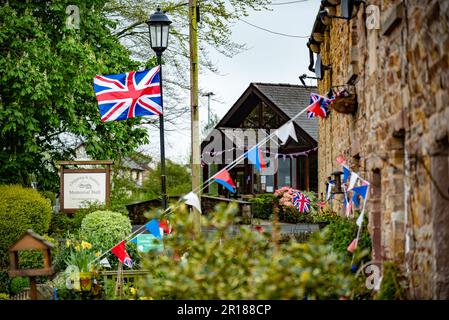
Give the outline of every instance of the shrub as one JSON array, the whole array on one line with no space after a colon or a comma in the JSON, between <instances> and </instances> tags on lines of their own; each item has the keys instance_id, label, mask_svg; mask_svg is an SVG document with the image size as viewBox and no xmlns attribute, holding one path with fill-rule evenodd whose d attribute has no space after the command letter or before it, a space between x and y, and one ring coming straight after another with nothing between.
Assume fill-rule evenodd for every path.
<instances>
[{"instance_id":1,"label":"shrub","mask_svg":"<svg viewBox=\"0 0 449 320\"><path fill-rule=\"evenodd\" d=\"M279 212L278 218L280 222L295 223L308 223L313 222L313 214L317 211L316 198L314 192L301 191L285 186L275 191L274 196L276 197L277 201L276 207L278 208ZM294 192L299 192L304 194L310 201L310 208L309 212L300 212L294 205L293 199L294 197Z\"/></svg>"},{"instance_id":2,"label":"shrub","mask_svg":"<svg viewBox=\"0 0 449 320\"><path fill-rule=\"evenodd\" d=\"M9 300L10 298L9 294L5 293L0 293L0 300Z\"/></svg>"},{"instance_id":3,"label":"shrub","mask_svg":"<svg viewBox=\"0 0 449 320\"><path fill-rule=\"evenodd\" d=\"M273 212L273 208L276 202L276 198L274 195L270 194L262 194L250 200L251 204L252 213L254 218L265 219L269 219Z\"/></svg>"},{"instance_id":4,"label":"shrub","mask_svg":"<svg viewBox=\"0 0 449 320\"><path fill-rule=\"evenodd\" d=\"M331 245L334 251L339 253L347 257L351 259L352 255L347 249L348 245L350 244L357 235L358 227L355 221L348 219L344 217L339 216L335 220L328 224L324 230L325 232L325 237L326 241ZM356 251L361 251L366 250L371 253L371 240L370 236L366 227L366 214L365 216L365 220L364 224L363 224ZM370 259L367 256L364 261Z\"/></svg>"},{"instance_id":5,"label":"shrub","mask_svg":"<svg viewBox=\"0 0 449 320\"><path fill-rule=\"evenodd\" d=\"M29 287L29 278L25 277L16 277L11 280L10 290L10 294L13 295L15 295L21 292L26 288Z\"/></svg>"},{"instance_id":6,"label":"shrub","mask_svg":"<svg viewBox=\"0 0 449 320\"><path fill-rule=\"evenodd\" d=\"M126 216L118 212L114 212L105 210L107 211L97 211L89 214L83 219L80 231L80 239L90 242L93 246L94 250L99 252L103 252L111 248L129 235L132 230L130 219ZM132 243L127 243L127 251L135 264L139 264L140 258L136 249L136 245ZM106 256L109 260L112 268L116 268L118 264L118 260L111 254Z\"/></svg>"},{"instance_id":7,"label":"shrub","mask_svg":"<svg viewBox=\"0 0 449 320\"><path fill-rule=\"evenodd\" d=\"M230 232L230 226L234 224L237 207L231 204L227 207L222 207L211 215L210 220L205 217L202 225L207 228L212 227L216 228L216 233L192 235L196 227L196 222L188 212L185 206L174 212L172 224L176 233L164 240L165 254L148 253L144 261L144 269L154 271L139 281L140 294L153 299L319 299L337 299L342 296L353 297L362 283L356 275L350 272L350 263L339 254L333 251L331 246L325 243L319 232L307 243L298 243L294 241L275 243L268 233L259 233L246 226L238 226L237 232Z\"/></svg>"},{"instance_id":8,"label":"shrub","mask_svg":"<svg viewBox=\"0 0 449 320\"><path fill-rule=\"evenodd\" d=\"M18 185L4 185L0 187L0 251L4 252L12 244L29 229L39 234L43 234L47 232L49 227L51 216L51 208L47 200L34 189L24 188Z\"/></svg>"},{"instance_id":9,"label":"shrub","mask_svg":"<svg viewBox=\"0 0 449 320\"><path fill-rule=\"evenodd\" d=\"M405 299L405 281L403 274L398 266L392 261L388 261L383 263L383 274L380 289L375 298L378 300L400 300Z\"/></svg>"},{"instance_id":10,"label":"shrub","mask_svg":"<svg viewBox=\"0 0 449 320\"><path fill-rule=\"evenodd\" d=\"M106 210L104 211L97 211L86 215L82 222L80 232L80 237L94 245L96 249L106 250L117 244L121 240L131 233L132 227L129 218L120 213Z\"/></svg>"}]
</instances>

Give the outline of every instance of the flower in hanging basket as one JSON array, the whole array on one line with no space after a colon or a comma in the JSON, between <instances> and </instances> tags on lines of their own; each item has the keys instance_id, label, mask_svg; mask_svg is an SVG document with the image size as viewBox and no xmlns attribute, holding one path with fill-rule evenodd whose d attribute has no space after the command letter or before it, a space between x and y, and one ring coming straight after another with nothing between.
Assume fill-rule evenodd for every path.
<instances>
[{"instance_id":1,"label":"flower in hanging basket","mask_svg":"<svg viewBox=\"0 0 449 320\"><path fill-rule=\"evenodd\" d=\"M335 94L335 98L331 106L334 110L340 113L344 113L347 114L351 113L353 114L356 112L357 108L357 97L356 93L351 93L348 89L344 88L344 89L340 91Z\"/></svg>"}]
</instances>

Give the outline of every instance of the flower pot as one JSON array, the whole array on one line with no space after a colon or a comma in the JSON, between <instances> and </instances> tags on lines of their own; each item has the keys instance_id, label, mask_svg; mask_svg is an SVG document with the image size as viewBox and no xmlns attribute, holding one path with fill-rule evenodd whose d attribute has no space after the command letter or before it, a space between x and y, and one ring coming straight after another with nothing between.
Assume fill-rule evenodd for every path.
<instances>
[{"instance_id":1,"label":"flower pot","mask_svg":"<svg viewBox=\"0 0 449 320\"><path fill-rule=\"evenodd\" d=\"M355 114L357 110L357 99L356 94L350 94L346 96L336 97L334 101L330 106L336 111L340 113L349 114Z\"/></svg>"},{"instance_id":2,"label":"flower pot","mask_svg":"<svg viewBox=\"0 0 449 320\"><path fill-rule=\"evenodd\" d=\"M79 273L80 277L80 281L81 289L83 291L91 291L92 287L92 273L90 272L81 272Z\"/></svg>"}]
</instances>

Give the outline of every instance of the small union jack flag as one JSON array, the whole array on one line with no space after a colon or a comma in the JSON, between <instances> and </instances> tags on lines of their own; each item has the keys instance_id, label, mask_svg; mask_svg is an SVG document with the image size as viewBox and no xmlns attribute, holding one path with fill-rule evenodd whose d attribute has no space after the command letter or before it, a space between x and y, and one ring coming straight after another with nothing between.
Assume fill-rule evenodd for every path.
<instances>
[{"instance_id":1,"label":"small union jack flag","mask_svg":"<svg viewBox=\"0 0 449 320\"><path fill-rule=\"evenodd\" d=\"M121 74L99 75L94 78L94 89L98 102L102 122L109 121L114 121L137 117L144 117L162 114L162 106L160 84L160 65L149 70L139 71L133 71Z\"/></svg>"},{"instance_id":2,"label":"small union jack flag","mask_svg":"<svg viewBox=\"0 0 449 320\"><path fill-rule=\"evenodd\" d=\"M123 264L130 268L132 268L133 263L131 258L130 257L126 257L123 262Z\"/></svg>"},{"instance_id":3,"label":"small union jack flag","mask_svg":"<svg viewBox=\"0 0 449 320\"><path fill-rule=\"evenodd\" d=\"M307 108L307 116L308 118L317 117L326 118L329 113L329 111L328 107L334 100L334 98L329 99L329 98L324 97L314 93L311 93L310 105Z\"/></svg>"},{"instance_id":4,"label":"small union jack flag","mask_svg":"<svg viewBox=\"0 0 449 320\"><path fill-rule=\"evenodd\" d=\"M299 192L294 192L293 195L293 203L295 207L300 211L298 212L309 212L310 210L310 201L303 193Z\"/></svg>"}]
</instances>

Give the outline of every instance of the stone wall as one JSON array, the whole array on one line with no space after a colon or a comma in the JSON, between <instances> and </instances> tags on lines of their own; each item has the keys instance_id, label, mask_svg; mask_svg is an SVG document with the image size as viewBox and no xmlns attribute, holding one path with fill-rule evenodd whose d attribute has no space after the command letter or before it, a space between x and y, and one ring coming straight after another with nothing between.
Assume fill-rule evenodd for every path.
<instances>
[{"instance_id":1,"label":"stone wall","mask_svg":"<svg viewBox=\"0 0 449 320\"><path fill-rule=\"evenodd\" d=\"M343 114L333 110L328 118L319 122L319 172L320 192L324 192L324 182L331 172L341 169L335 159L340 154L344 155L350 167L371 183L367 209L369 213L369 226L373 239L373 256L376 261L395 260L402 266L409 280L409 298L449 298L449 173L448 150L449 112L448 102L449 84L449 1L440 0L420 1L370 1L359 6L355 17L349 21L334 18L321 46L322 63L331 65L332 69L325 71L325 78L317 83L320 94L326 95L331 86L344 85L352 75L357 75L355 86L358 108L355 114ZM367 29L365 9L369 5L376 5L380 10L380 29ZM337 5L337 15L341 14Z\"/></svg>"}]
</instances>

